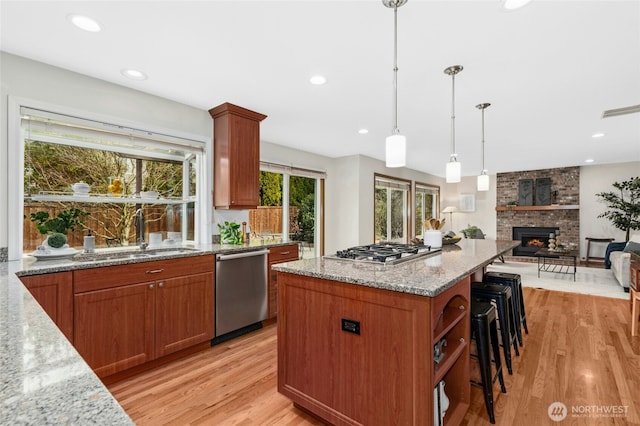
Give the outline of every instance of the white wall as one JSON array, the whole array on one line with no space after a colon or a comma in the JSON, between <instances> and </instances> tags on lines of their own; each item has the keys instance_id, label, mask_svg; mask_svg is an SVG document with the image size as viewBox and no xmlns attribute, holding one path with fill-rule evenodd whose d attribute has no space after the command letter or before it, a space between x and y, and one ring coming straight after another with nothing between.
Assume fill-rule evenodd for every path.
<instances>
[{"instance_id":1,"label":"white wall","mask_svg":"<svg viewBox=\"0 0 640 426\"><path fill-rule=\"evenodd\" d=\"M442 209L448 206L454 206L460 209L460 200L462 194L473 194L475 197L475 212L463 212L459 211L450 215L445 213L444 216L449 222L451 216L453 223L453 230L459 235L461 235L460 231L470 225L474 225L481 229L487 239L496 239L497 232L496 227L496 175L490 175L490 186L489 191L477 192L477 180L476 176L462 177L461 183L448 184L444 183L444 188L446 192L446 196L443 200ZM451 229L447 225L446 230Z\"/></svg>"},{"instance_id":2,"label":"white wall","mask_svg":"<svg viewBox=\"0 0 640 426\"><path fill-rule=\"evenodd\" d=\"M599 199L595 194L602 192L618 191L611 185L615 182L621 182L640 175L640 161L603 165L596 165L584 166L580 168L580 236L581 258L586 258L586 237L601 238L615 238L615 241L625 241L625 233L612 226L609 220L605 218L598 218L597 216L607 210L606 204ZM607 244L591 244L591 256L603 256ZM640 231L631 231L631 236L638 240L640 236Z\"/></svg>"}]
</instances>

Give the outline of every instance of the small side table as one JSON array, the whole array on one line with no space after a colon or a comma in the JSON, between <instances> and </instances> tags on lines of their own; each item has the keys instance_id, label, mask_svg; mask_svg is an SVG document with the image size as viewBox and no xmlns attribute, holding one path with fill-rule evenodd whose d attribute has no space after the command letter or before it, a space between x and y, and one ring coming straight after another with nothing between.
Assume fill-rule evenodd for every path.
<instances>
[{"instance_id":1,"label":"small side table","mask_svg":"<svg viewBox=\"0 0 640 426\"><path fill-rule=\"evenodd\" d=\"M587 242L586 263L587 267L589 265L590 260L603 261L604 263L604 257L600 257L592 256L590 254L590 247L591 243L607 243L607 244L615 240L612 238L598 238L586 237Z\"/></svg>"}]
</instances>

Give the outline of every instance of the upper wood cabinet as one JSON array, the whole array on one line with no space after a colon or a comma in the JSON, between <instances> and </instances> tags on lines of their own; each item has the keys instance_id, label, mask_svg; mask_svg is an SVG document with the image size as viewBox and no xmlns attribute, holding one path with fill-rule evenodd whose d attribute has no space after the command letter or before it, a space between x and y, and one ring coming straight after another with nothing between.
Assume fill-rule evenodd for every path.
<instances>
[{"instance_id":1,"label":"upper wood cabinet","mask_svg":"<svg viewBox=\"0 0 640 426\"><path fill-rule=\"evenodd\" d=\"M19 278L49 316L60 329L69 341L73 343L73 281L71 272L60 272L40 275L26 276Z\"/></svg>"},{"instance_id":2,"label":"upper wood cabinet","mask_svg":"<svg viewBox=\"0 0 640 426\"><path fill-rule=\"evenodd\" d=\"M229 103L225 103L208 110L214 121L214 207L221 209L255 209L259 204L259 172L260 150L260 124L267 116Z\"/></svg>"}]
</instances>

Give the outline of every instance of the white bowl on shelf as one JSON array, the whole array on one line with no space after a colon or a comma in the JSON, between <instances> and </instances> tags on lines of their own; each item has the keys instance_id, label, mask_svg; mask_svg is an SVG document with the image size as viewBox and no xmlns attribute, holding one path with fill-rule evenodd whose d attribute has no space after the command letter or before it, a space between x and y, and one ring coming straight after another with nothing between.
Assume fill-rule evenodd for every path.
<instances>
[{"instance_id":1,"label":"white bowl on shelf","mask_svg":"<svg viewBox=\"0 0 640 426\"><path fill-rule=\"evenodd\" d=\"M139 193L141 198L153 199L157 199L159 197L159 193L156 191L142 191Z\"/></svg>"}]
</instances>

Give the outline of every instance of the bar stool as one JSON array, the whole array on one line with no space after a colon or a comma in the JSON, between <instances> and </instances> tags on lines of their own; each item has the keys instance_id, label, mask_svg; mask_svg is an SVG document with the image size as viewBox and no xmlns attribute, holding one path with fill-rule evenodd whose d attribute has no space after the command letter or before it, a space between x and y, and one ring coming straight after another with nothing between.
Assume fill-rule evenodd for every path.
<instances>
[{"instance_id":1,"label":"bar stool","mask_svg":"<svg viewBox=\"0 0 640 426\"><path fill-rule=\"evenodd\" d=\"M587 242L586 263L587 267L589 264L590 260L594 260L603 261L606 259L604 257L600 257L590 256L590 246L592 242L595 243L607 243L607 244L615 240L612 238L600 238L586 237Z\"/></svg>"},{"instance_id":2,"label":"bar stool","mask_svg":"<svg viewBox=\"0 0 640 426\"><path fill-rule=\"evenodd\" d=\"M476 340L477 356L472 355L472 358L477 358L480 370L481 382L471 381L472 385L482 387L484 396L485 404L491 423L495 423L493 392L493 385L498 378L500 384L502 393L506 393L500 357L500 353L496 321L496 309L492 304L477 300L471 300L471 338ZM491 356L489 352L489 347L490 343L492 349L494 362L496 369L496 373L492 377L491 370Z\"/></svg>"},{"instance_id":3,"label":"bar stool","mask_svg":"<svg viewBox=\"0 0 640 426\"><path fill-rule=\"evenodd\" d=\"M520 346L523 346L522 326L524 329L526 334L529 334L526 318L526 314L524 301L524 297L522 289L521 278L520 274L515 274L499 272L488 272L484 274L483 282L500 284L509 286L512 290L516 332Z\"/></svg>"},{"instance_id":4,"label":"bar stool","mask_svg":"<svg viewBox=\"0 0 640 426\"><path fill-rule=\"evenodd\" d=\"M513 374L512 368L511 347L513 346L517 357L519 354L516 331L515 333L514 315L512 301L512 292L510 287L498 284L485 283L481 282L475 282L471 284L471 297L495 303L497 313L497 317L500 327L501 344L503 348L505 362L509 374Z\"/></svg>"}]
</instances>

